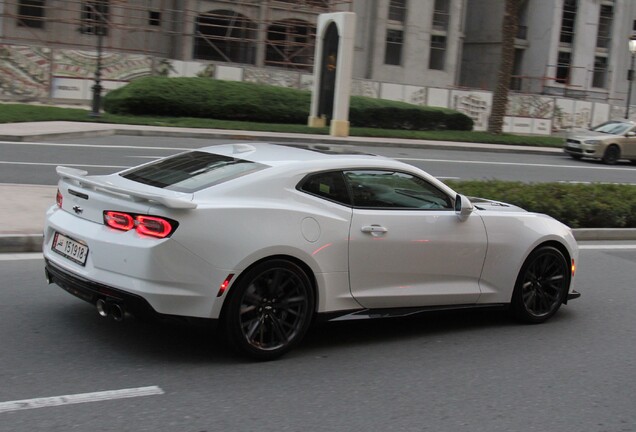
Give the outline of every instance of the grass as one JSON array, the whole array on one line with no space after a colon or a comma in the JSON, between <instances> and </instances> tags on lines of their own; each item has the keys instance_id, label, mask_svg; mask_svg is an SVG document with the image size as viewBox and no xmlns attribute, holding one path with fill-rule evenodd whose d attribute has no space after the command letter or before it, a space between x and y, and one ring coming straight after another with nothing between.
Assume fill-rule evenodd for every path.
<instances>
[{"instance_id":1,"label":"grass","mask_svg":"<svg viewBox=\"0 0 636 432\"><path fill-rule=\"evenodd\" d=\"M103 123L198 128L205 128L230 130L329 135L329 128L310 128L304 125L296 124L277 124L208 119L180 117L154 117L123 115L116 115L105 113L99 118L90 117L87 109L77 108L66 108L47 106L23 104L3 103L0 107L0 123L48 121L96 122ZM443 141L466 142L528 146L553 147L560 148L563 144L563 138L545 136L527 136L507 134L496 135L485 132L469 131L420 131L394 130L367 128L351 128L350 136L413 139Z\"/></svg>"}]
</instances>

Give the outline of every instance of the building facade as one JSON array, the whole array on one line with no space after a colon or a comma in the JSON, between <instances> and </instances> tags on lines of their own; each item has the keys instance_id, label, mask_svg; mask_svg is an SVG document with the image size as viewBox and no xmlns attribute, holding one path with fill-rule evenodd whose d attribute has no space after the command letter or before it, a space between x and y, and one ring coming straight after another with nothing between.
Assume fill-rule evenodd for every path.
<instances>
[{"instance_id":1,"label":"building facade","mask_svg":"<svg viewBox=\"0 0 636 432\"><path fill-rule=\"evenodd\" d=\"M459 77L462 41L463 36L462 31L465 9L464 0L369 0L353 2L353 10L358 16L353 76L357 78L391 83L445 87L456 86Z\"/></svg>"},{"instance_id":2,"label":"building facade","mask_svg":"<svg viewBox=\"0 0 636 432\"><path fill-rule=\"evenodd\" d=\"M519 30L517 35L513 76L510 89L519 92L560 96L593 101L618 102L626 99L628 86L627 75L631 58L628 48L629 39L636 29L636 1L629 0L526 0L522 6L519 17ZM501 35L500 26L503 16L503 0L470 0L470 9L466 19L460 85L493 90L495 85L501 50ZM477 10L483 10L489 13L473 13Z\"/></svg>"},{"instance_id":3,"label":"building facade","mask_svg":"<svg viewBox=\"0 0 636 432\"><path fill-rule=\"evenodd\" d=\"M353 94L456 109L473 117L478 131L486 127L499 65L504 0L4 0L0 2L0 99L23 100L52 99L89 100L99 58L103 88L106 92L145 75L201 76L272 84L307 89L312 87L317 16L322 13L344 11L357 13L352 86ZM523 133L549 133L571 127L582 127L622 115L628 90L627 72L632 57L626 48L636 20L636 0L525 0L519 15L519 29L506 130Z\"/></svg>"}]
</instances>

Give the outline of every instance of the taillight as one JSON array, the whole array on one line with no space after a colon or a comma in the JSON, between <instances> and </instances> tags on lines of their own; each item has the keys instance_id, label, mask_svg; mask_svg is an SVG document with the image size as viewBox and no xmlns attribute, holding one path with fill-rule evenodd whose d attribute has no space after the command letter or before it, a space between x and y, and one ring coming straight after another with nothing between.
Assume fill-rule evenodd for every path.
<instances>
[{"instance_id":1,"label":"taillight","mask_svg":"<svg viewBox=\"0 0 636 432\"><path fill-rule=\"evenodd\" d=\"M159 217L138 215L136 218L137 227L137 231L141 234L155 237L160 238L164 238L169 235L172 231L172 226L168 220Z\"/></svg>"},{"instance_id":2,"label":"taillight","mask_svg":"<svg viewBox=\"0 0 636 432\"><path fill-rule=\"evenodd\" d=\"M178 223L170 219L154 216L131 214L123 212L113 211L104 211L104 223L110 227L119 230L128 231L135 229L140 235L149 236L157 238L164 238L169 236L176 230Z\"/></svg>"},{"instance_id":3,"label":"taillight","mask_svg":"<svg viewBox=\"0 0 636 432\"><path fill-rule=\"evenodd\" d=\"M61 208L63 203L63 197L59 189L57 189L56 199L56 203L59 208Z\"/></svg>"}]
</instances>

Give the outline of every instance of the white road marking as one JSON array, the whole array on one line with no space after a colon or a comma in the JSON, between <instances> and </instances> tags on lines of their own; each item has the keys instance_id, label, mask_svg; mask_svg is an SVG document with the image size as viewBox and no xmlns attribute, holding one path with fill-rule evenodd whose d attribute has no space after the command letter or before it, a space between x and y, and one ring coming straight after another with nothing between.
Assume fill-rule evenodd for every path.
<instances>
[{"instance_id":1,"label":"white road marking","mask_svg":"<svg viewBox=\"0 0 636 432\"><path fill-rule=\"evenodd\" d=\"M636 250L636 244L632 245L613 245L599 244L597 245L579 245L579 250Z\"/></svg>"},{"instance_id":2,"label":"white road marking","mask_svg":"<svg viewBox=\"0 0 636 432\"><path fill-rule=\"evenodd\" d=\"M57 163L52 163L30 162L22 162L4 161L0 161L0 164L11 165L25 165L36 166L34 165L43 166L61 166L61 165L69 167L80 167L101 168L128 168L128 166L99 165L85 164L79 164Z\"/></svg>"},{"instance_id":3,"label":"white road marking","mask_svg":"<svg viewBox=\"0 0 636 432\"><path fill-rule=\"evenodd\" d=\"M0 403L0 413L22 410L75 404L104 401L127 398L140 397L164 394L164 391L158 386L145 387L108 391L69 395L29 399L4 402Z\"/></svg>"},{"instance_id":4,"label":"white road marking","mask_svg":"<svg viewBox=\"0 0 636 432\"><path fill-rule=\"evenodd\" d=\"M449 163L471 164L492 165L519 166L552 168L569 168L578 169L601 170L608 170L615 171L619 170L626 171L636 171L634 168L626 168L613 166L611 167L576 165L537 164L533 163L504 162L480 161L455 160L435 159L412 158L394 158L401 161L437 162Z\"/></svg>"},{"instance_id":5,"label":"white road marking","mask_svg":"<svg viewBox=\"0 0 636 432\"><path fill-rule=\"evenodd\" d=\"M139 149L146 150L144 149L157 150L180 150L184 151L191 150L190 148L180 147L169 147L147 146L121 145L108 145L86 144L57 143L33 142L8 142L0 141L0 144L5 145L18 145L22 146L29 145L39 146L56 147L84 147L88 148L133 149Z\"/></svg>"}]
</instances>

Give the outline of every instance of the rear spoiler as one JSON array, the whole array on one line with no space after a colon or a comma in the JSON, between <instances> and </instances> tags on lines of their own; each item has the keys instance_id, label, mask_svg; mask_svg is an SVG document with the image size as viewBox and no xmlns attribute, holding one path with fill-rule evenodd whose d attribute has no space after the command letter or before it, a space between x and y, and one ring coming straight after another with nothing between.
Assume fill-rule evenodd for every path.
<instances>
[{"instance_id":1,"label":"rear spoiler","mask_svg":"<svg viewBox=\"0 0 636 432\"><path fill-rule=\"evenodd\" d=\"M61 166L56 166L56 172L61 179L68 179L76 181L82 186L94 190L99 189L121 195L126 195L131 197L137 201L143 200L156 202L169 208L180 209L194 209L198 205L188 199L188 194L172 192L172 196L139 191L125 188L87 177L87 171Z\"/></svg>"}]
</instances>

